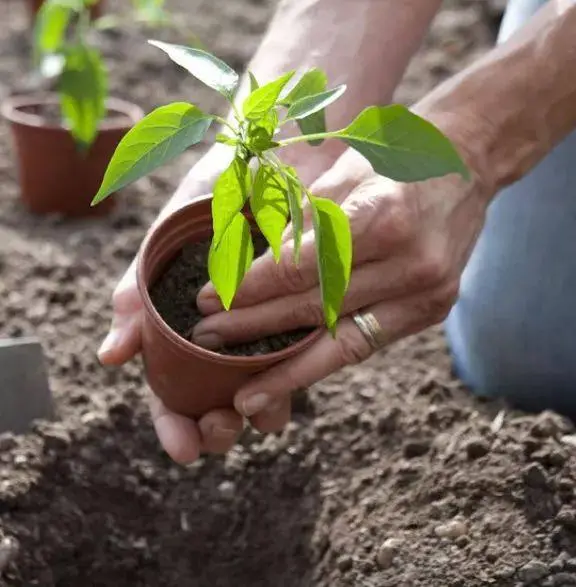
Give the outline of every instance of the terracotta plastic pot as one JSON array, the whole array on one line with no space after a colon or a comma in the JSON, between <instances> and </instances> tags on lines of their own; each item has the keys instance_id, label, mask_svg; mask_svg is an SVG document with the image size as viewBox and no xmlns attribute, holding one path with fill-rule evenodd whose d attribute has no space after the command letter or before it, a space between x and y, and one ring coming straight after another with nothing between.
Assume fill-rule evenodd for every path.
<instances>
[{"instance_id":1,"label":"terracotta plastic pot","mask_svg":"<svg viewBox=\"0 0 576 587\"><path fill-rule=\"evenodd\" d=\"M153 305L148 292L149 288L161 274L168 263L175 257L185 244L208 239L212 234L211 197L205 197L191 203L172 214L149 233L140 251L137 273L138 285L144 305L142 348L146 375L151 388L167 407L178 413L193 417L198 417L215 408L231 407L236 390L253 375L308 348L322 334L318 329L295 344L283 350L265 355L246 357L221 355L197 346L181 337L165 323Z\"/></svg>"},{"instance_id":2,"label":"terracotta plastic pot","mask_svg":"<svg viewBox=\"0 0 576 587\"><path fill-rule=\"evenodd\" d=\"M97 138L88 151L84 153L79 151L70 133L62 126L46 119L41 112L44 105L58 103L58 97L52 95L44 97L10 97L3 102L1 109L3 115L10 123L18 166L22 200L30 211L37 214L60 214L73 217L104 215L110 212L114 205L114 198L109 198L99 205L91 208L90 203L100 186L104 173L118 143L126 133L143 115L143 111L137 106L120 100L112 99L108 102L109 117L102 122Z\"/></svg>"},{"instance_id":3,"label":"terracotta plastic pot","mask_svg":"<svg viewBox=\"0 0 576 587\"><path fill-rule=\"evenodd\" d=\"M27 0L27 3L31 22L33 22L37 13L40 9L45 0ZM104 0L100 0L93 5L90 9L91 17L95 19L101 16L103 11Z\"/></svg>"}]
</instances>

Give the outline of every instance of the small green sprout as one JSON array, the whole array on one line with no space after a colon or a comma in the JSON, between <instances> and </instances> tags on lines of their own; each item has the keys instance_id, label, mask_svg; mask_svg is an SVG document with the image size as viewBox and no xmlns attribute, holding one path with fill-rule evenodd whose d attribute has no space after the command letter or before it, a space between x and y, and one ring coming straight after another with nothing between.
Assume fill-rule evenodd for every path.
<instances>
[{"instance_id":1,"label":"small green sprout","mask_svg":"<svg viewBox=\"0 0 576 587\"><path fill-rule=\"evenodd\" d=\"M313 195L300 180L295 169L284 164L274 152L285 146L304 141L317 146L327 139L340 139L363 155L378 174L403 182L414 182L455 172L467 177L467 169L453 145L437 128L400 105L367 108L345 128L335 131L326 131L325 109L344 94L346 86L327 89L327 76L317 68L308 71L294 83L294 72L290 72L262 86L250 71L250 93L241 106L234 105L234 97L240 83L237 73L226 64L212 55L200 49L149 41L199 80L224 96L233 107L232 122L203 112L191 103L179 102L159 107L134 126L119 144L92 205L99 203L109 195L160 167L203 139L213 121L223 124L225 132L216 136L216 141L230 146L234 151L233 161L215 182L212 201L213 233L208 262L209 275L225 309L229 310L245 275L253 262L254 250L249 223L244 214L247 203L260 230L268 242L276 260L280 260L282 235L291 221L294 241L293 262L298 263L303 230L303 201L307 200L311 207L325 324L334 335L344 296L349 284L352 262L352 240L348 218L338 205L330 200ZM290 121L295 121L303 134L282 140L277 137L280 127Z\"/></svg>"}]
</instances>

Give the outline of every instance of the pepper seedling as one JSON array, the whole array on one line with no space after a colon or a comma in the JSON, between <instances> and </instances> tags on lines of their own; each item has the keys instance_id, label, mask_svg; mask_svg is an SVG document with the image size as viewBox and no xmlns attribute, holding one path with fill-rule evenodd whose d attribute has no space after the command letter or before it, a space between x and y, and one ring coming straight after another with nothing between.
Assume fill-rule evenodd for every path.
<instances>
[{"instance_id":1,"label":"pepper seedling","mask_svg":"<svg viewBox=\"0 0 576 587\"><path fill-rule=\"evenodd\" d=\"M33 60L42 78L55 80L60 103L61 117L80 149L88 149L96 138L99 124L106 115L106 103L108 95L108 74L101 53L91 41L93 31L114 28L121 25L122 21L120 15L105 15L94 20L90 16L90 9L99 0L45 0L37 14L34 25ZM165 0L133 0L133 19L142 24L158 26L172 22L164 8Z\"/></svg>"},{"instance_id":2,"label":"pepper seedling","mask_svg":"<svg viewBox=\"0 0 576 587\"><path fill-rule=\"evenodd\" d=\"M111 194L163 165L203 139L213 121L223 124L223 131L215 140L234 148L234 159L215 182L212 200L213 233L208 261L209 276L226 310L230 309L235 295L253 261L254 250L249 223L244 213L247 203L260 230L268 242L276 260L280 261L282 236L290 220L294 242L292 262L298 263L303 231L303 203L306 198L311 208L325 325L334 335L342 303L350 279L352 260L352 240L348 218L335 202L312 194L299 178L295 169L283 163L276 153L281 147L304 141L315 146L330 138L342 140L368 159L376 173L401 182L413 182L454 173L469 177L466 167L452 143L433 125L401 105L365 108L345 129L326 131L325 109L343 95L346 89L344 85L327 89L327 77L319 68L308 71L292 84L295 72L289 72L262 86L250 71L250 92L240 107L235 104L234 97L239 84L239 75L225 63L201 49L150 41L200 81L223 95L231 104L233 114L228 121L205 112L185 101L158 107L135 125L120 142L104 176L100 189L93 201L94 206ZM278 136L280 127L291 121L296 121L302 134L281 140Z\"/></svg>"}]
</instances>

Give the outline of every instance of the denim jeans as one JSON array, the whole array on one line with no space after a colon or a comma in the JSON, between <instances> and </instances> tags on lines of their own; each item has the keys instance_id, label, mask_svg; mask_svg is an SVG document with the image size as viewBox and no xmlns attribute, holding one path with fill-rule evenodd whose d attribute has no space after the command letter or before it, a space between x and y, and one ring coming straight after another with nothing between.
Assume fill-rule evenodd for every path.
<instances>
[{"instance_id":1,"label":"denim jeans","mask_svg":"<svg viewBox=\"0 0 576 587\"><path fill-rule=\"evenodd\" d=\"M457 374L477 393L486 396L504 396L515 405L529 410L554 409L576 417L576 131L553 150L529 175L501 192L489 207L486 224L463 275L459 298L446 322L446 331ZM527 20L545 0L511 0L502 25L500 41L504 40Z\"/></svg>"}]
</instances>

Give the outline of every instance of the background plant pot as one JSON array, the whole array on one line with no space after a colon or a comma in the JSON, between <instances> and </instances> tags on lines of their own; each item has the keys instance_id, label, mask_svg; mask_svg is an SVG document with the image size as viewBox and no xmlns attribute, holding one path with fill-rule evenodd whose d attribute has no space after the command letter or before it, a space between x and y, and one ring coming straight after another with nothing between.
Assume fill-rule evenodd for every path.
<instances>
[{"instance_id":1,"label":"background plant pot","mask_svg":"<svg viewBox=\"0 0 576 587\"><path fill-rule=\"evenodd\" d=\"M45 0L26 0L30 16L30 19L33 24L35 17ZM95 19L101 16L103 12L104 4L104 0L98 0L90 9L91 17Z\"/></svg>"},{"instance_id":2,"label":"background plant pot","mask_svg":"<svg viewBox=\"0 0 576 587\"><path fill-rule=\"evenodd\" d=\"M90 207L91 200L97 192L107 166L119 142L132 125L143 116L142 110L134 105L120 100L112 99L108 102L109 117L102 122L97 138L86 154L79 151L69 131L42 116L42 107L48 104L58 104L57 96L50 95L45 97L13 97L6 99L2 105L2 114L10 123L18 166L22 200L31 212L39 214L56 213L73 217L108 214L114 205L114 198L109 198L96 207Z\"/></svg>"},{"instance_id":3,"label":"background plant pot","mask_svg":"<svg viewBox=\"0 0 576 587\"><path fill-rule=\"evenodd\" d=\"M191 203L172 214L149 233L140 251L137 274L138 285L144 304L143 335L142 342L146 376L152 389L172 411L192 417L198 417L212 409L232 406L233 398L237 389L253 375L308 348L322 334L319 328L297 343L281 351L259 356L245 357L221 355L201 348L182 338L165 323L152 304L148 290L165 268L186 243L201 241L212 237L211 197L204 197Z\"/></svg>"}]
</instances>

